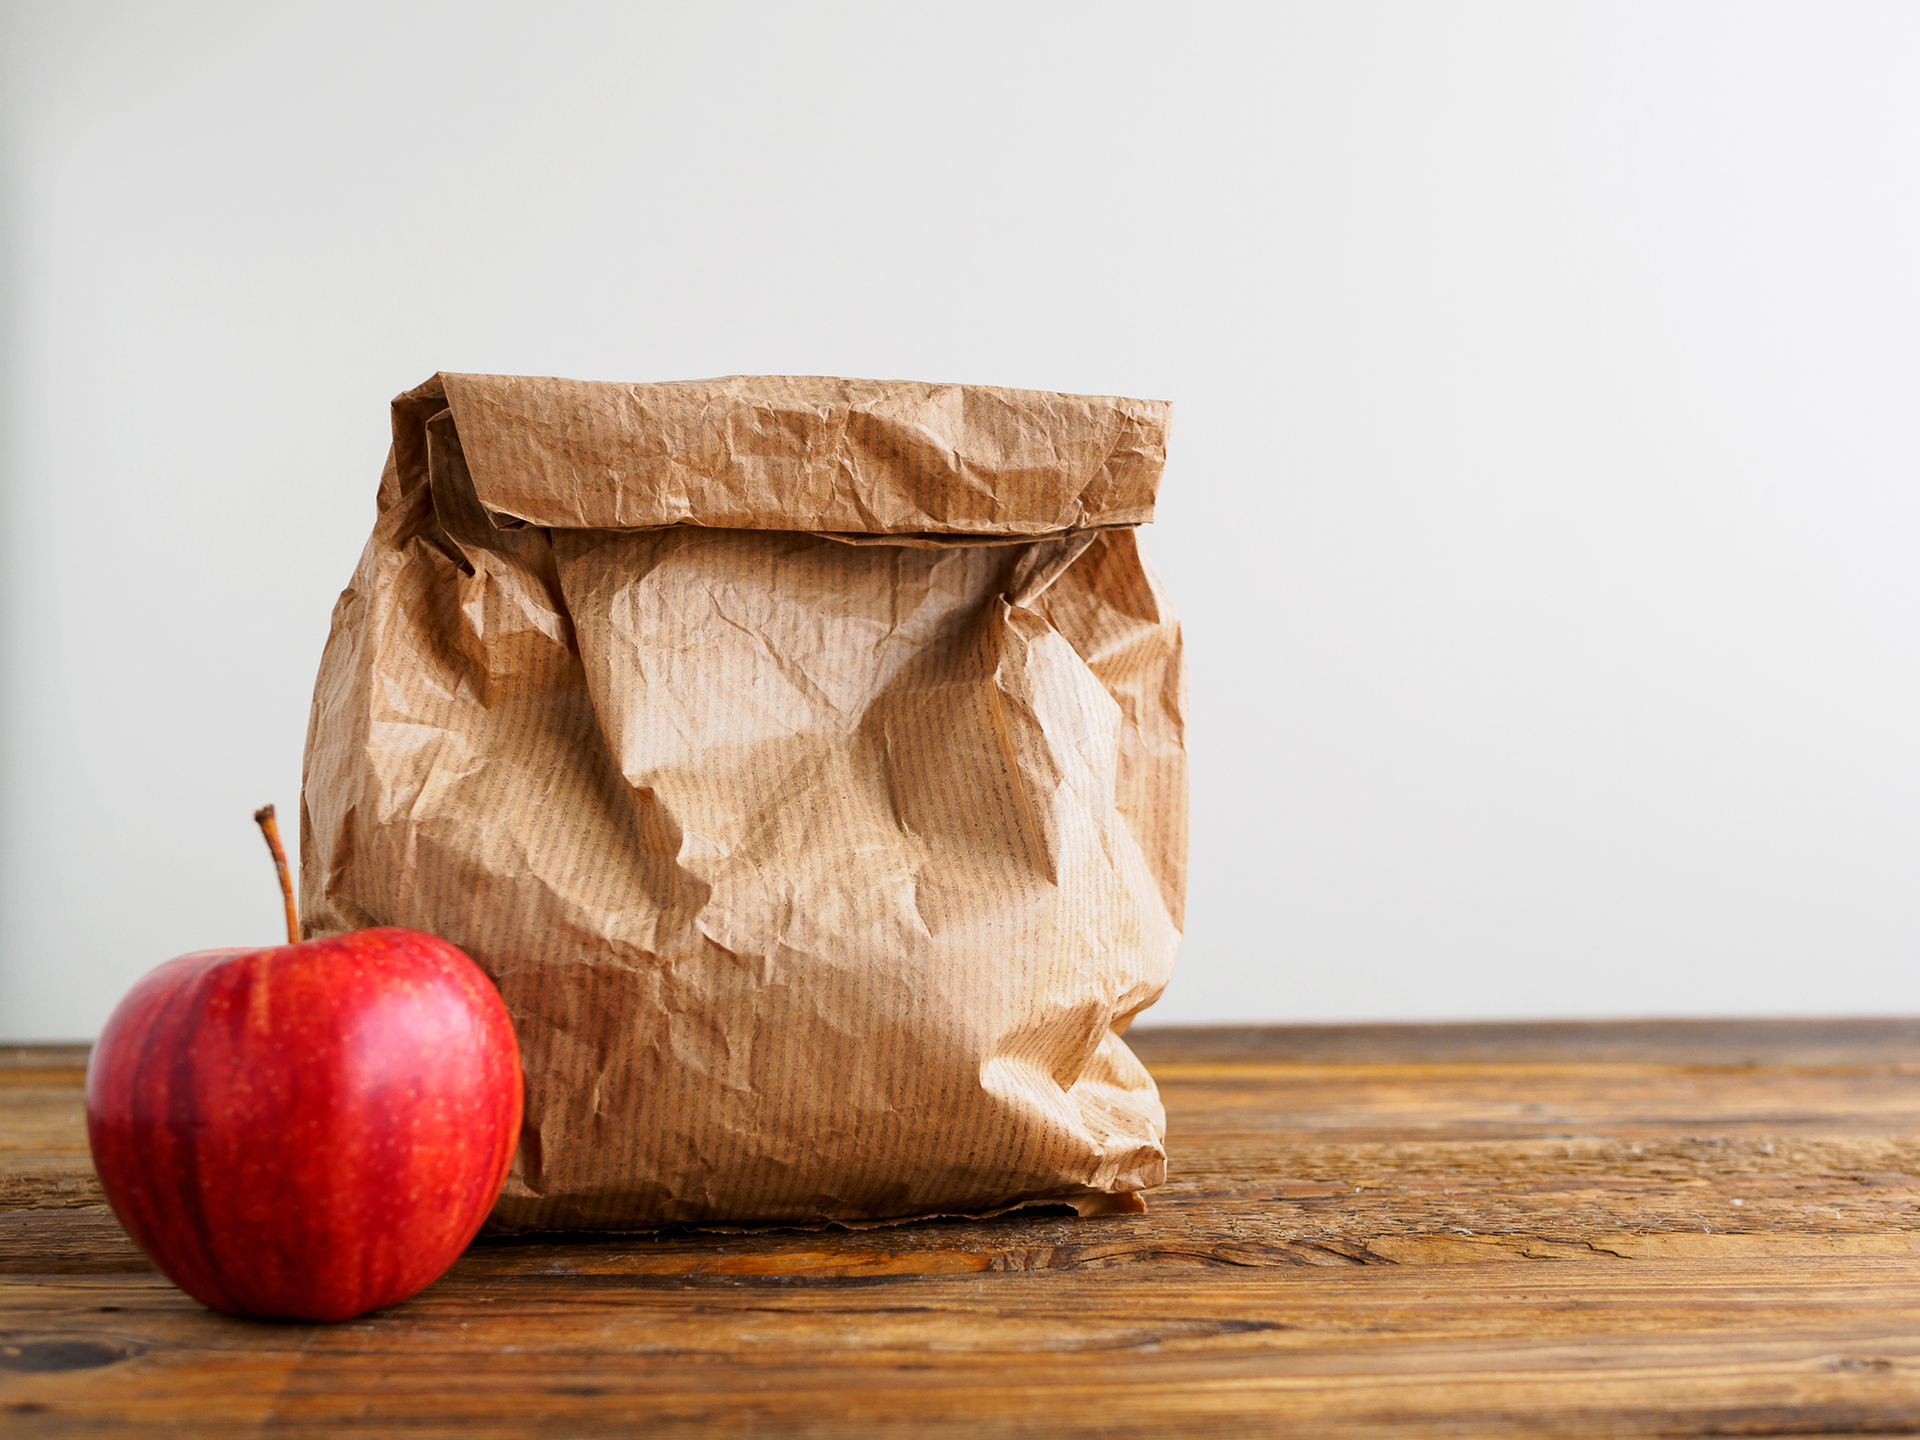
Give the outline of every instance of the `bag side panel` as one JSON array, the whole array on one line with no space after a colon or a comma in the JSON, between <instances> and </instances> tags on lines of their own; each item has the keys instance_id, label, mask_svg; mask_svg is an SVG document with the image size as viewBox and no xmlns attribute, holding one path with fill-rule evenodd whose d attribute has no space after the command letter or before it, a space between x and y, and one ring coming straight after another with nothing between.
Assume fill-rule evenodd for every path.
<instances>
[{"instance_id":1,"label":"bag side panel","mask_svg":"<svg viewBox=\"0 0 1920 1440\"><path fill-rule=\"evenodd\" d=\"M1073 647L1119 706L1123 715L1117 806L1151 866L1173 925L1183 928L1188 866L1188 766L1186 746L1186 668L1180 627L1162 585L1140 550L1135 531L1103 532L1033 603L1033 608Z\"/></svg>"},{"instance_id":2,"label":"bag side panel","mask_svg":"<svg viewBox=\"0 0 1920 1440\"><path fill-rule=\"evenodd\" d=\"M302 904L309 936L384 923L419 928L458 944L500 983L504 956L522 965L573 952L617 959L608 916L624 913L644 875L580 862L583 854L643 854L631 799L602 742L567 618L560 607L546 532L498 533L485 519L466 486L457 441L417 416L411 463L390 463L382 485L383 510L353 578L338 604L316 687L303 780ZM542 1158L538 1128L528 1126L509 1184L538 1185Z\"/></svg>"}]
</instances>

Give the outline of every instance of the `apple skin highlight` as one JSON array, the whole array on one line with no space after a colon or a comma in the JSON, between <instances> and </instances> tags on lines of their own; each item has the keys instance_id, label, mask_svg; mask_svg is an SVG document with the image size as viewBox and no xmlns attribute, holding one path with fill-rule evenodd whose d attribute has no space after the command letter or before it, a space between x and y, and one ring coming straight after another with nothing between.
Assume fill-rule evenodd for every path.
<instances>
[{"instance_id":1,"label":"apple skin highlight","mask_svg":"<svg viewBox=\"0 0 1920 1440\"><path fill-rule=\"evenodd\" d=\"M404 928L375 928L278 947L198 951L167 962L139 981L115 1010L93 1051L86 1082L86 1115L94 1162L112 1209L134 1240L179 1288L218 1311L313 1320L343 1320L407 1298L439 1277L477 1233L502 1186L519 1138L524 1080L510 1018L493 984L463 952L436 937Z\"/></svg>"}]
</instances>

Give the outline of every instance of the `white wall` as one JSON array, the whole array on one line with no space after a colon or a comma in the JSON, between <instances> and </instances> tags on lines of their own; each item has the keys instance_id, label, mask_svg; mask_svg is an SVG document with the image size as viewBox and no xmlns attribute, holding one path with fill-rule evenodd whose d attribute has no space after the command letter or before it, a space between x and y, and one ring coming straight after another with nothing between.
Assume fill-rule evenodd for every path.
<instances>
[{"instance_id":1,"label":"white wall","mask_svg":"<svg viewBox=\"0 0 1920 1440\"><path fill-rule=\"evenodd\" d=\"M1908 4L1409 4L800 6L109 3L11 5L0 20L3 558L0 568L0 1036L86 1036L140 971L183 949L274 940L280 912L249 811L268 798L294 813L308 694L331 607L370 525L391 396L440 368L636 380L766 371L950 379L1173 399L1177 423L1159 522L1144 537L1186 615L1193 663L1194 877L1187 947L1162 1020L1920 1011L1919 272L1920 10Z\"/></svg>"}]
</instances>

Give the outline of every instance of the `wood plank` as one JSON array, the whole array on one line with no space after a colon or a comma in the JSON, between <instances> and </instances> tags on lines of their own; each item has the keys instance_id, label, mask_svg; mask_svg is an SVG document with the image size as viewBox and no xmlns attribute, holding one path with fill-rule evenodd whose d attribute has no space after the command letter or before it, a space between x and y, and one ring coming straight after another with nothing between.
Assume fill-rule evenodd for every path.
<instances>
[{"instance_id":1,"label":"wood plank","mask_svg":"<svg viewBox=\"0 0 1920 1440\"><path fill-rule=\"evenodd\" d=\"M1869 1017L1820 1019L1659 1019L1592 1021L1180 1026L1137 1025L1127 1034L1128 1043L1150 1068L1176 1062L1276 1060L1291 1063L1481 1063L1562 1062L1793 1065L1853 1064L1920 1061L1920 1017Z\"/></svg>"},{"instance_id":2,"label":"wood plank","mask_svg":"<svg viewBox=\"0 0 1920 1440\"><path fill-rule=\"evenodd\" d=\"M1138 1032L1169 1104L1172 1177L1143 1215L1084 1221L1054 1213L860 1231L482 1238L441 1282L406 1304L340 1327L241 1321L208 1313L157 1276L105 1211L87 1163L74 1055L17 1054L0 1089L0 1428L26 1436L131 1433L574 1434L936 1436L1018 1432L1076 1437L1155 1427L1176 1435L1590 1435L1920 1433L1920 1023L1869 1021L1588 1028L1568 1041L1560 1027L1350 1027L1355 1032Z\"/></svg>"},{"instance_id":3,"label":"wood plank","mask_svg":"<svg viewBox=\"0 0 1920 1440\"><path fill-rule=\"evenodd\" d=\"M86 1042L56 1042L52 1043L0 1043L0 1072L17 1069L39 1069L54 1068L69 1071L84 1071L92 1046Z\"/></svg>"},{"instance_id":4,"label":"wood plank","mask_svg":"<svg viewBox=\"0 0 1920 1440\"><path fill-rule=\"evenodd\" d=\"M85 1067L18 1064L0 1067L0 1216L14 1209L103 1205L104 1201L88 1155L82 1094ZM15 1047L14 1056L19 1059L25 1047Z\"/></svg>"},{"instance_id":5,"label":"wood plank","mask_svg":"<svg viewBox=\"0 0 1920 1440\"><path fill-rule=\"evenodd\" d=\"M1384 1433L1559 1434L1828 1433L1911 1429L1920 1411L1920 1258L1805 1262L1654 1262L1618 1267L1522 1265L1261 1272L1226 1285L1167 1272L833 1280L753 1277L453 1278L407 1305L340 1327L246 1324L209 1315L154 1278L20 1286L19 1319L39 1310L70 1341L133 1354L90 1370L14 1376L5 1400L36 1434L103 1434L176 1422L205 1434L313 1432L509 1435L547 1424L574 1435L622 1433L642 1423L652 1435L972 1434L994 1426L1065 1438L1156 1426L1177 1434Z\"/></svg>"}]
</instances>

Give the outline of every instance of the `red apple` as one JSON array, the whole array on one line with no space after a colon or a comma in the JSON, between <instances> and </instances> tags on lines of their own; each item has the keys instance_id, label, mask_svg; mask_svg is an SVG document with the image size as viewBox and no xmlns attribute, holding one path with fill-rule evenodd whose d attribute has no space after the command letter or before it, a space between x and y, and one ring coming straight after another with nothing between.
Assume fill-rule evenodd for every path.
<instances>
[{"instance_id":1,"label":"red apple","mask_svg":"<svg viewBox=\"0 0 1920 1440\"><path fill-rule=\"evenodd\" d=\"M438 1278L473 1238L499 1193L517 1143L522 1113L522 1071L509 1016L490 980L460 950L435 936L399 928L378 928L268 948L201 951L168 961L138 982L115 1010L93 1051L85 1088L92 1157L112 1208L131 1236L175 1284L218 1311L317 1320L340 1320L405 1299ZM288 897L290 936L298 936L270 807L261 815Z\"/></svg>"}]
</instances>

